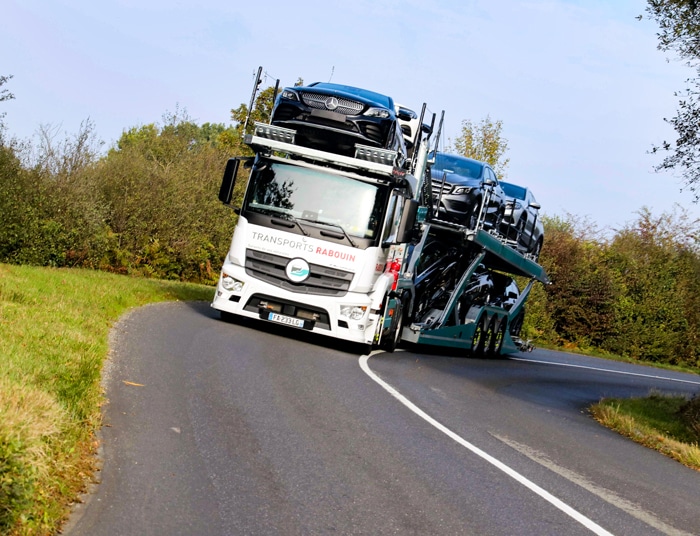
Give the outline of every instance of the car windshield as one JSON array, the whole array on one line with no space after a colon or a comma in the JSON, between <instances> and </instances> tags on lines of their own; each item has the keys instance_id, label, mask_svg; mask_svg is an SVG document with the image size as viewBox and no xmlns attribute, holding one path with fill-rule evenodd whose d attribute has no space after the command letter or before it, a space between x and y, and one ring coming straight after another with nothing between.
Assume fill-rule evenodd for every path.
<instances>
[{"instance_id":1,"label":"car windshield","mask_svg":"<svg viewBox=\"0 0 700 536\"><path fill-rule=\"evenodd\" d=\"M244 208L253 212L292 218L302 222L322 224L339 227L348 235L364 238L373 238L378 233L385 196L385 190L371 184L338 175L285 164L275 164L262 167L251 175L253 186L252 193Z\"/></svg>"},{"instance_id":2,"label":"car windshield","mask_svg":"<svg viewBox=\"0 0 700 536\"><path fill-rule=\"evenodd\" d=\"M518 199L525 200L526 196L526 188L515 185L509 183L501 182L500 184L504 192L507 196L512 197Z\"/></svg>"},{"instance_id":3,"label":"car windshield","mask_svg":"<svg viewBox=\"0 0 700 536\"><path fill-rule=\"evenodd\" d=\"M433 164L433 169L459 175L463 177L472 178L478 178L482 176L483 164L479 162L457 156L443 154L441 153L437 153L435 164Z\"/></svg>"}]
</instances>

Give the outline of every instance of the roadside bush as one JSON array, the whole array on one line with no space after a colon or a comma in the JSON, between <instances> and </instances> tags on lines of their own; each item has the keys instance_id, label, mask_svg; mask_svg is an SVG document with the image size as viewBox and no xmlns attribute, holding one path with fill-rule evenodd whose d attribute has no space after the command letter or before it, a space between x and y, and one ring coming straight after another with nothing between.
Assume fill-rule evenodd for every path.
<instances>
[{"instance_id":1,"label":"roadside bush","mask_svg":"<svg viewBox=\"0 0 700 536\"><path fill-rule=\"evenodd\" d=\"M545 240L540 260L552 283L544 287L546 298L544 305L546 313L540 311L540 317L548 323L542 327L549 342L566 346L588 349L599 346L610 334L614 326L614 305L617 294L617 289L610 271L602 261L604 246L597 238L590 223L577 221L573 216L565 220L558 218L545 218Z\"/></svg>"},{"instance_id":2,"label":"roadside bush","mask_svg":"<svg viewBox=\"0 0 700 536\"><path fill-rule=\"evenodd\" d=\"M56 144L55 130L43 127L38 148L25 149L21 157L10 147L0 147L0 262L60 267L84 267L149 277L214 283L230 242L235 215L217 200L218 187L229 151L235 146L231 131L222 125L206 124L200 127L178 114L167 116L165 126L147 125L126 130L115 147L99 159L91 138L91 123L85 122L77 135Z\"/></svg>"},{"instance_id":3,"label":"roadside bush","mask_svg":"<svg viewBox=\"0 0 700 536\"><path fill-rule=\"evenodd\" d=\"M697 437L697 441L700 442L700 394L697 394L692 398L679 409L679 414L686 423L689 428L693 430Z\"/></svg>"},{"instance_id":4,"label":"roadside bush","mask_svg":"<svg viewBox=\"0 0 700 536\"><path fill-rule=\"evenodd\" d=\"M634 358L664 363L697 366L700 348L698 342L700 295L700 260L697 249L698 223L688 220L685 212L665 214L655 218L646 210L642 210L637 221L618 232L612 240L606 254L606 262L615 275L621 293L614 303L616 328L601 345L609 351Z\"/></svg>"},{"instance_id":5,"label":"roadside bush","mask_svg":"<svg viewBox=\"0 0 700 536\"><path fill-rule=\"evenodd\" d=\"M228 247L235 215L218 201L217 194L228 154L226 150L211 142L217 130L210 125L202 129L184 119L171 117L171 123L160 129L152 124L125 132L117 144L101 162L95 171L93 183L97 185L97 197L105 208L104 219L117 241L117 250L112 252L113 268L117 271L159 278L201 282L215 282Z\"/></svg>"}]
</instances>

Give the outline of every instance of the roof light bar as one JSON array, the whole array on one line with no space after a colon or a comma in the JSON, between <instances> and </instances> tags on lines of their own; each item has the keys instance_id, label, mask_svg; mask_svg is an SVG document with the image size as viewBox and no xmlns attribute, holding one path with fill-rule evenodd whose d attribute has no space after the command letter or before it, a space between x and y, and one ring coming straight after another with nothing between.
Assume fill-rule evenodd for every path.
<instances>
[{"instance_id":1,"label":"roof light bar","mask_svg":"<svg viewBox=\"0 0 700 536\"><path fill-rule=\"evenodd\" d=\"M255 122L254 127L255 136L291 144L295 144L295 136L296 132L295 130L258 122Z\"/></svg>"},{"instance_id":2,"label":"roof light bar","mask_svg":"<svg viewBox=\"0 0 700 536\"><path fill-rule=\"evenodd\" d=\"M397 152L395 151L377 148L359 144L355 144L355 158L376 163L387 165L394 165L397 157Z\"/></svg>"}]
</instances>

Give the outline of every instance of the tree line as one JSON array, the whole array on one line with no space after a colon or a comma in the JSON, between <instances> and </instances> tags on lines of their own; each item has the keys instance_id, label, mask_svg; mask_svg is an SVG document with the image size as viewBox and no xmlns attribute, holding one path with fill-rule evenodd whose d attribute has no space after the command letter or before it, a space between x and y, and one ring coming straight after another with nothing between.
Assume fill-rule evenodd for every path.
<instances>
[{"instance_id":1,"label":"tree line","mask_svg":"<svg viewBox=\"0 0 700 536\"><path fill-rule=\"evenodd\" d=\"M236 215L218 201L217 194L226 160L233 155L251 154L242 141L242 127L248 106L242 105L232 112L233 126L194 122L181 110L165 114L161 122L128 128L107 152L101 150L91 122L85 120L77 133L59 140L56 132L46 126L39 129L38 141L20 141L0 135L0 263L87 268L133 275L214 284L229 246ZM641 208L635 221L607 236L595 230L594 224L574 217L543 217L546 239L539 259L553 283L536 287L529 301L524 334L538 343L577 349L594 350L658 362L700 367L700 223L680 207L670 214L655 215ZM500 134L501 124L488 119L476 126L464 121L461 137L454 143L466 151L482 130L506 144ZM253 120L268 120L274 90L270 86L257 96Z\"/></svg>"}]
</instances>

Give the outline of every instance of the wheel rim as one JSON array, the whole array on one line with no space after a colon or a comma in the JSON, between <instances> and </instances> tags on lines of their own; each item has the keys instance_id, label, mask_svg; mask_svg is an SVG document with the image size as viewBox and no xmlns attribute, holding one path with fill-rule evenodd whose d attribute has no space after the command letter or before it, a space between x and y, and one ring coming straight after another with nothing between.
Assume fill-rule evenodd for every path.
<instances>
[{"instance_id":1,"label":"wheel rim","mask_svg":"<svg viewBox=\"0 0 700 536\"><path fill-rule=\"evenodd\" d=\"M484 345L486 349L486 354L490 357L493 355L495 347L496 341L496 337L497 317L498 316L494 315L489 323L484 336Z\"/></svg>"},{"instance_id":2,"label":"wheel rim","mask_svg":"<svg viewBox=\"0 0 700 536\"><path fill-rule=\"evenodd\" d=\"M502 350L506 329L507 319L505 316L497 325L497 327L494 331L492 338L492 343L490 348L490 352L493 357L497 357L500 356Z\"/></svg>"},{"instance_id":3,"label":"wheel rim","mask_svg":"<svg viewBox=\"0 0 700 536\"><path fill-rule=\"evenodd\" d=\"M401 311L399 309L399 316L397 320L397 324L393 336L393 348L396 348L400 342L403 322L403 316Z\"/></svg>"},{"instance_id":4,"label":"wheel rim","mask_svg":"<svg viewBox=\"0 0 700 536\"><path fill-rule=\"evenodd\" d=\"M467 219L468 227L471 229L475 229L477 225L478 219L478 214L479 208L481 203L480 200L476 200L471 209L469 215Z\"/></svg>"},{"instance_id":5,"label":"wheel rim","mask_svg":"<svg viewBox=\"0 0 700 536\"><path fill-rule=\"evenodd\" d=\"M485 318L481 317L477 320L477 324L472 338L472 346L471 350L473 354L478 356L483 354L484 348L485 337L485 333L486 329L484 325Z\"/></svg>"}]
</instances>

